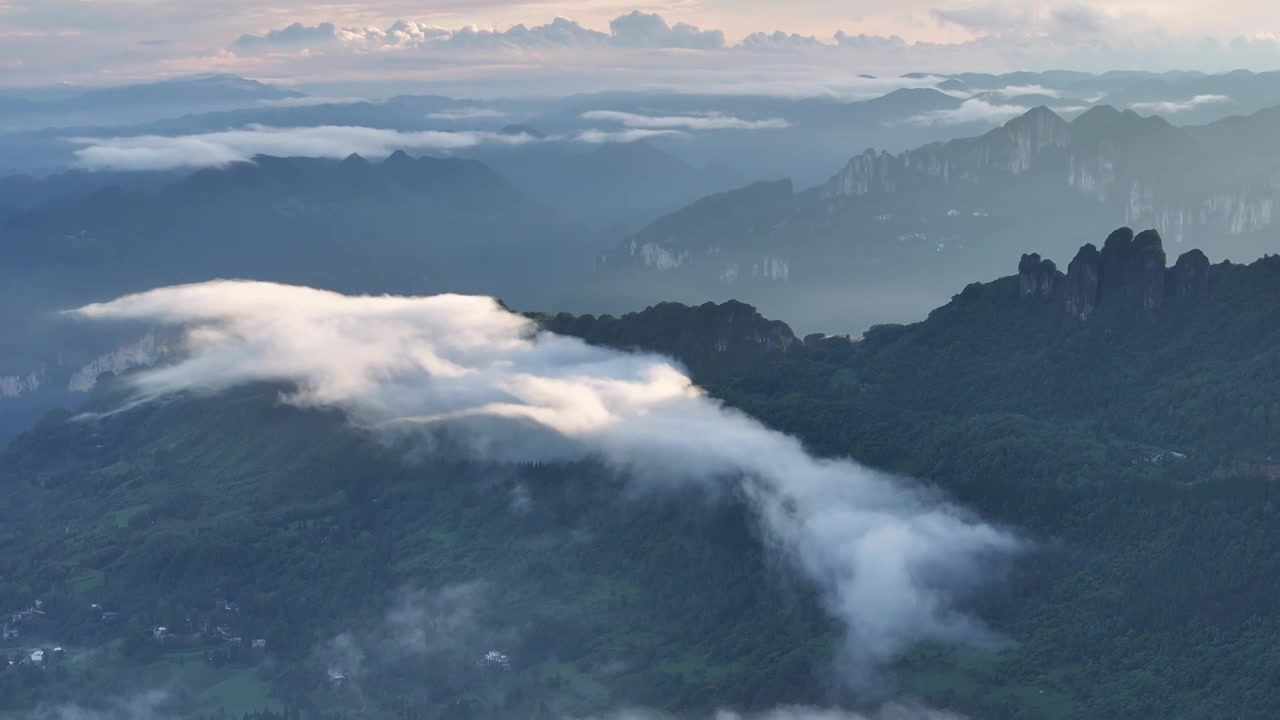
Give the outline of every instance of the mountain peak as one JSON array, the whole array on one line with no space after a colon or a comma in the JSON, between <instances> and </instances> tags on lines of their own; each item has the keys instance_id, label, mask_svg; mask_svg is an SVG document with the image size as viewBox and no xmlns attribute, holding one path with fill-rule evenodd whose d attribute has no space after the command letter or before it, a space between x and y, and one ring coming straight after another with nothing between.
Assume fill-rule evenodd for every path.
<instances>
[{"instance_id":1,"label":"mountain peak","mask_svg":"<svg viewBox=\"0 0 1280 720\"><path fill-rule=\"evenodd\" d=\"M414 158L402 149L395 151L382 163L392 168L399 167L405 167L414 163Z\"/></svg>"},{"instance_id":2,"label":"mountain peak","mask_svg":"<svg viewBox=\"0 0 1280 720\"><path fill-rule=\"evenodd\" d=\"M1156 230L1147 230L1138 234L1125 226L1115 231L1106 239L1101 250L1091 244L1084 245L1072 261L1065 276L1057 272L1051 261L1041 260L1039 255L1024 255L1019 265L1019 297L1025 300L1034 297L1050 298L1061 303L1068 326L1080 325L1100 315L1113 320L1155 322L1166 306L1183 307L1196 305L1209 291L1209 261L1202 251L1192 250L1181 256L1172 268L1167 268L1162 238Z\"/></svg>"}]
</instances>

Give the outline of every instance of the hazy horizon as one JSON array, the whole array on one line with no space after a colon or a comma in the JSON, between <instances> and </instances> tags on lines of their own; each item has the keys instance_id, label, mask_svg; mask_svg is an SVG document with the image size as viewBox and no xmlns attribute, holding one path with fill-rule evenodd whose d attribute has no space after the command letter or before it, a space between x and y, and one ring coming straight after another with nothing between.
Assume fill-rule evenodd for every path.
<instances>
[{"instance_id":1,"label":"hazy horizon","mask_svg":"<svg viewBox=\"0 0 1280 720\"><path fill-rule=\"evenodd\" d=\"M875 3L810 0L778 8L773 3L671 0L664 2L444 2L429 10L408 2L240 2L193 5L172 0L113 0L90 3L65 0L3 0L0 9L0 87L27 87L70 83L100 86L202 73L232 73L280 83L351 87L367 82L417 87L472 88L470 95L567 94L623 85L636 88L774 86L797 82L833 87L858 74L895 75L909 72L1046 70L1262 70L1280 66L1280 39L1257 29L1280 20L1280 10L1241 0L1216 3L1210 12L1198 3L1109 2L1095 3L984 3L912 0L884 8Z\"/></svg>"}]
</instances>

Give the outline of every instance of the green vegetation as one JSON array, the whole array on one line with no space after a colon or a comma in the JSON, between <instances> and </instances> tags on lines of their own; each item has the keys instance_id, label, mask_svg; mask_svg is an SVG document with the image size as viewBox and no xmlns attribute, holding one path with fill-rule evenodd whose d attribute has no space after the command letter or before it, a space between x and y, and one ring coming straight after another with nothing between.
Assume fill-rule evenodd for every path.
<instances>
[{"instance_id":1,"label":"green vegetation","mask_svg":"<svg viewBox=\"0 0 1280 720\"><path fill-rule=\"evenodd\" d=\"M560 717L628 705L691 712L842 700L828 682L839 633L802 579L788 574L757 541L748 515L733 499L696 491L636 494L622 477L594 463L491 466L367 437L331 415L279 405L277 388L249 387L211 399L187 398L89 422L53 415L4 452L0 608L17 610L40 598L46 614L22 626L25 638L55 640L84 661L0 670L0 707L17 713L37 702L84 702L168 686L187 713L303 717L314 711L370 717ZM1280 402L1280 257L1246 266L1215 265L1199 304L1166 307L1152 319L1108 312L1068 329L1059 296L1019 298L1017 277L970 287L920 325L877 328L860 341L812 337L802 342L742 305L664 306L621 318L541 318L551 329L603 344L651 349L677 355L710 392L828 455L843 455L932 482L984 516L1014 528L1028 540L1024 560L976 601L978 611L1009 643L993 649L918 648L885 675L888 687L941 706L993 718L1268 718L1280 715L1280 537L1277 533ZM404 617L450 622L452 643L428 632L406 653ZM508 654L509 670L481 665L487 651ZM93 401L101 408L117 404L109 386Z\"/></svg>"}]
</instances>

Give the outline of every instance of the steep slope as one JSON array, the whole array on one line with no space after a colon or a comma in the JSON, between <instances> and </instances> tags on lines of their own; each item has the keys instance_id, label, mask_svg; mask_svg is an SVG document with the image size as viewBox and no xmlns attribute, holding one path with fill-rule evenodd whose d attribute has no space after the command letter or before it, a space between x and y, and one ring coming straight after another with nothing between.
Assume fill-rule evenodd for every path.
<instances>
[{"instance_id":1,"label":"steep slope","mask_svg":"<svg viewBox=\"0 0 1280 720\"><path fill-rule=\"evenodd\" d=\"M423 294L450 292L495 294L521 307L553 307L553 289L587 274L596 247L593 235L518 189L489 168L473 160L415 158L399 153L377 164L355 156L340 162L309 159L259 157L252 162L201 171L149 192L110 186L62 205L35 208L11 217L0 228L0 248L7 260L0 272L0 316L7 330L0 348L0 376L22 377L43 372L41 387L65 389L70 377L100 357L145 334L146 328L131 329L130 336L101 338L99 333L58 321L55 311L154 286L221 278L273 279L351 292ZM0 416L9 414L4 399L0 399Z\"/></svg>"},{"instance_id":2,"label":"steep slope","mask_svg":"<svg viewBox=\"0 0 1280 720\"><path fill-rule=\"evenodd\" d=\"M335 414L291 409L278 402L279 387L253 386L214 398L186 398L88 422L55 413L0 455L0 486L7 500L0 512L0 598L6 634L0 648L58 646L75 659L94 649L111 662L53 664L61 674L32 675L29 664L0 669L0 709L21 713L40 701L94 703L155 689L161 677L183 718L279 707L422 717L580 717L629 705L711 713L721 702L748 709L825 698L821 680L838 636L807 583L771 559L744 507L732 497L702 490L639 493L621 472L593 461L512 465L486 462L442 444L427 448L354 430ZM786 347L754 343L757 328L786 340L786 326L710 307L682 333L693 347L706 330L719 330L714 341L750 354L781 353ZM105 383L86 410L117 408L123 393ZM209 686L230 679L244 689L236 696L220 695ZM30 607L39 598L41 613L11 622L8 611ZM490 651L509 658L503 666L482 664Z\"/></svg>"},{"instance_id":3,"label":"steep slope","mask_svg":"<svg viewBox=\"0 0 1280 720\"><path fill-rule=\"evenodd\" d=\"M621 224L627 227L641 227L654 219L712 193L734 187L745 181L743 174L727 166L695 168L647 141L609 143L584 149L571 143L553 143L515 148L479 149L466 153L493 167L514 183L547 204L584 223L600 227Z\"/></svg>"},{"instance_id":4,"label":"steep slope","mask_svg":"<svg viewBox=\"0 0 1280 720\"><path fill-rule=\"evenodd\" d=\"M386 709L429 717L464 706L471 717L563 717L634 702L678 711L819 701L832 632L802 580L783 580L732 498L629 493L613 471L588 463L498 469L432 451L373 441L332 416L282 407L276 387L248 387L218 398L184 399L87 422L55 414L0 455L7 501L0 509L0 601L18 610L41 598L41 613L20 621L21 648L60 642L72 652L122 637L112 661L65 666L62 677L0 668L0 701L21 709L37 698L91 697L108 684L123 693L164 675L200 713L215 713L207 683L234 678L260 704L272 693L293 708ZM1275 463L1280 345L1280 260L1213 265L1197 250L1168 265L1158 233L1122 230L1080 250L1065 272L1034 253L1023 256L1016 274L968 287L918 325L878 327L861 340L814 335L802 340L746 305L658 306L621 317L541 317L547 327L601 344L672 352L716 396L802 438L820 453L847 455L936 482L984 515L1002 519L1028 539L1027 557L983 611L1008 642L968 652L924 647L891 670L881 684L978 717L1270 718L1280 710L1275 654L1280 547L1272 528L1280 494ZM394 651L395 618L448 620L464 641L407 658ZM367 670L349 675L352 654L334 654L333 637L366 654ZM476 664L490 650L509 655L510 670L490 672ZM269 641L257 651L223 639L226 634ZM105 385L90 409L120 402Z\"/></svg>"},{"instance_id":5,"label":"steep slope","mask_svg":"<svg viewBox=\"0 0 1280 720\"><path fill-rule=\"evenodd\" d=\"M1198 244L1220 257L1256 258L1276 249L1268 230L1280 195L1273 111L1198 128L1178 128L1161 119L1097 106L1070 122L1041 106L982 136L933 144L899 154L869 150L852 158L840 172L820 186L766 206L771 222L705 227L695 205L635 234L598 262L596 276L580 294L603 307L618 309L668 298L691 302L737 297L758 304L768 313L803 318L807 329L837 328L858 334L874 322L916 320L950 294L950 289L975 277L990 277L1002 258L1018 252L1032 236L1052 255L1070 253L1081 231L1099 235L1118 224L1154 226L1175 245ZM752 193L732 193L714 201L721 215L753 219L762 211ZM785 273L763 273L765 263L787 268Z\"/></svg>"}]
</instances>

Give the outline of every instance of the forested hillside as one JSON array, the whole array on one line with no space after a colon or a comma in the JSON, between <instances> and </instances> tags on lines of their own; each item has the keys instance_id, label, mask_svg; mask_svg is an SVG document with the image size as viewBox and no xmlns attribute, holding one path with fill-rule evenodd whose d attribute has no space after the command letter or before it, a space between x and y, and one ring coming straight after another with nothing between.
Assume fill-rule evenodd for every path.
<instances>
[{"instance_id":1,"label":"forested hillside","mask_svg":"<svg viewBox=\"0 0 1280 720\"><path fill-rule=\"evenodd\" d=\"M631 705L686 712L851 701L833 681L839 629L825 615L814 590L770 555L735 497L699 491L639 493L612 470L594 463L500 466L457 461L445 447L376 441L334 415L282 406L277 387L253 386L214 398L188 398L91 420L54 414L0 456L5 503L0 508L0 609L29 612L0 646L13 657L56 643L65 651L42 669L23 662L0 672L0 709L22 714L37 703L84 703L164 689L167 703L194 715L323 709L353 717L564 717ZM1037 256L1024 256L1016 275L966 288L921 324L877 327L861 338L797 336L745 305L661 306L623 317L538 316L546 328L599 344L672 353L709 392L829 456L845 456L935 483L974 511L1017 530L1029 547L1009 578L981 599L979 613L1009 642L983 651L920 647L881 678L884 691L985 718L1271 718L1280 713L1280 537L1274 533L1280 463L1273 461L1280 408L1280 257L1235 266L1189 252L1169 267L1158 235L1119 231L1098 248L1087 245L1064 270ZM119 384L102 386L90 409L119 407Z\"/></svg>"}]
</instances>

